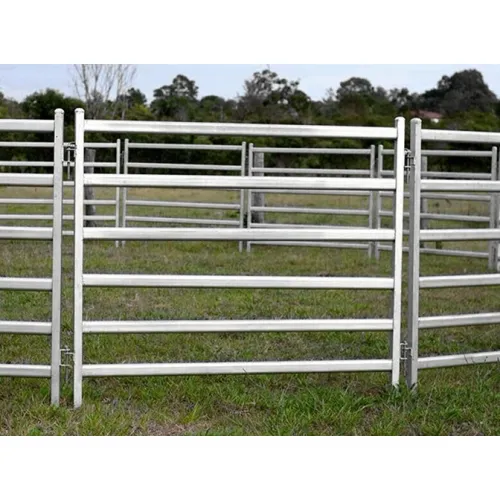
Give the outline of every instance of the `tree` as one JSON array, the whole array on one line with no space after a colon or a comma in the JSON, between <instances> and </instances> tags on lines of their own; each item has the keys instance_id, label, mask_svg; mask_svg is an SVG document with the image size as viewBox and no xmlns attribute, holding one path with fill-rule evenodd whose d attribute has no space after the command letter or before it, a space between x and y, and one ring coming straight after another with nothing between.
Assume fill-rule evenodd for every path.
<instances>
[{"instance_id":1,"label":"tree","mask_svg":"<svg viewBox=\"0 0 500 500\"><path fill-rule=\"evenodd\" d=\"M114 119L119 113L124 114L123 101L118 97L125 93L126 89L130 87L135 77L136 69L135 65L119 64L113 65L91 64L83 64L79 65L74 65L72 74L73 84L77 95L86 105L86 112L89 118L93 119L106 118Z\"/></svg>"},{"instance_id":2,"label":"tree","mask_svg":"<svg viewBox=\"0 0 500 500\"><path fill-rule=\"evenodd\" d=\"M342 82L341 82L336 94L339 109L345 113L357 115L365 117L376 115L381 115L385 116L395 112L394 108L385 89L379 86L375 88L368 79L354 77Z\"/></svg>"},{"instance_id":3,"label":"tree","mask_svg":"<svg viewBox=\"0 0 500 500\"><path fill-rule=\"evenodd\" d=\"M177 75L170 85L165 85L155 90L153 95L154 99L151 104L151 110L156 117L162 119L170 119L184 121L191 119L194 115L196 108L198 93L198 87L194 81L183 75Z\"/></svg>"},{"instance_id":4,"label":"tree","mask_svg":"<svg viewBox=\"0 0 500 500\"><path fill-rule=\"evenodd\" d=\"M74 110L85 105L81 101L72 97L68 97L58 90L48 88L43 91L36 92L27 96L21 103L21 107L26 117L33 119L47 119L49 120L54 118L54 111L59 108L64 110L66 118L70 123L73 118Z\"/></svg>"},{"instance_id":5,"label":"tree","mask_svg":"<svg viewBox=\"0 0 500 500\"><path fill-rule=\"evenodd\" d=\"M421 108L442 113L451 116L458 113L473 111L477 111L487 113L491 113L495 111L498 100L496 96L484 81L482 74L478 71L472 69L454 73L451 77L443 76L437 85L437 87L426 92L422 95Z\"/></svg>"},{"instance_id":6,"label":"tree","mask_svg":"<svg viewBox=\"0 0 500 500\"><path fill-rule=\"evenodd\" d=\"M259 72L255 72L251 79L244 81L244 93L238 100L238 113L241 119L244 119L266 123L279 122L301 122L302 115L308 112L311 104L310 98L299 89L299 81L289 81L284 78L280 78L276 73L268 69Z\"/></svg>"}]
</instances>

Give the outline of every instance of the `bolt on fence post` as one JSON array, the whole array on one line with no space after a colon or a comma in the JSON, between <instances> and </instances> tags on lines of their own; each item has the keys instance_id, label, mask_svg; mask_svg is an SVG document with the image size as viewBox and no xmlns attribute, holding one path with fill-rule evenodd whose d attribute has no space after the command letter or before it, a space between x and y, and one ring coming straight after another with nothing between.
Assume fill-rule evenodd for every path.
<instances>
[{"instance_id":1,"label":"bolt on fence post","mask_svg":"<svg viewBox=\"0 0 500 500\"><path fill-rule=\"evenodd\" d=\"M420 119L412 119L411 124L411 151L414 161L414 165L410 172L409 192L410 198L409 212L410 216L408 244L409 248L408 265L408 313L406 342L407 346L405 364L406 380L408 388L413 389L417 387L418 369L419 309L419 302L420 252L420 232L421 170L421 129L422 123Z\"/></svg>"},{"instance_id":2,"label":"bolt on fence post","mask_svg":"<svg viewBox=\"0 0 500 500\"><path fill-rule=\"evenodd\" d=\"M58 406L60 399L61 332L61 309L62 287L62 244L63 222L63 210L64 140L64 113L63 109L56 109L54 123L54 142L53 193L53 204L52 267L52 305L51 320L52 324L51 341L51 404Z\"/></svg>"}]
</instances>

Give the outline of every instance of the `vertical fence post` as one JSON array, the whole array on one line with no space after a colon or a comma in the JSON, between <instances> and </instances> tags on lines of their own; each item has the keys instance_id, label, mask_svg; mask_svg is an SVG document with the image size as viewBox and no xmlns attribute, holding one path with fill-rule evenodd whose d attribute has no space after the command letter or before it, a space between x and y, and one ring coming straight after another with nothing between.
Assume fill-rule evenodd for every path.
<instances>
[{"instance_id":1,"label":"vertical fence post","mask_svg":"<svg viewBox=\"0 0 500 500\"><path fill-rule=\"evenodd\" d=\"M115 227L118 228L120 227L120 188L116 186L115 191ZM120 173L121 149L121 142L119 138L116 143L116 174L119 175ZM119 246L119 242L117 239L115 242L115 247L118 248Z\"/></svg>"},{"instance_id":2,"label":"vertical fence post","mask_svg":"<svg viewBox=\"0 0 500 500\"><path fill-rule=\"evenodd\" d=\"M424 214L429 214L428 207L428 200L425 196L421 196L421 200L420 204L421 208L421 221L420 225L421 229L429 229L429 221ZM428 170L428 157L422 155L421 160L421 178L427 178L426 173ZM428 245L425 242L420 245L424 248Z\"/></svg>"},{"instance_id":3,"label":"vertical fence post","mask_svg":"<svg viewBox=\"0 0 500 500\"><path fill-rule=\"evenodd\" d=\"M396 118L395 125L397 132L397 138L395 144L395 160L394 165L395 187L395 192L393 208L393 214L395 238L393 248L393 262L392 262L394 282L393 299L393 333L391 341L392 369L391 380L392 386L398 387L400 379L401 347L401 324L402 302L402 274L403 240L404 202L405 180L405 122L404 118Z\"/></svg>"},{"instance_id":4,"label":"vertical fence post","mask_svg":"<svg viewBox=\"0 0 500 500\"><path fill-rule=\"evenodd\" d=\"M239 215L240 229L244 229L245 225L245 190L241 188L240 192ZM241 177L243 178L245 177L246 159L246 142L242 142L241 163ZM238 246L240 254L243 250L243 241L240 241Z\"/></svg>"},{"instance_id":5,"label":"vertical fence post","mask_svg":"<svg viewBox=\"0 0 500 500\"><path fill-rule=\"evenodd\" d=\"M122 218L121 225L124 229L126 227L127 217L127 187L121 188L122 210ZM124 142L123 166L123 170L124 176L128 174L129 150L129 139L127 138ZM120 242L123 248L125 245L125 241Z\"/></svg>"},{"instance_id":6,"label":"vertical fence post","mask_svg":"<svg viewBox=\"0 0 500 500\"><path fill-rule=\"evenodd\" d=\"M411 151L414 161L414 165L411 169L409 186L410 200L409 210L410 216L408 244L409 248L408 267L408 310L405 367L407 386L411 389L416 388L418 375L419 304L420 252L420 231L421 167L421 119L412 119L411 124Z\"/></svg>"},{"instance_id":7,"label":"vertical fence post","mask_svg":"<svg viewBox=\"0 0 500 500\"><path fill-rule=\"evenodd\" d=\"M96 206L90 202L95 200L95 194L94 190L92 186L84 186L85 210L85 217L91 217L96 215ZM96 161L96 150L92 149L84 148L84 162L88 162L93 163ZM86 219L84 222L84 227L93 227L97 226L96 220L90 220ZM84 166L84 172L87 174L94 174L94 166Z\"/></svg>"},{"instance_id":8,"label":"vertical fence post","mask_svg":"<svg viewBox=\"0 0 500 500\"><path fill-rule=\"evenodd\" d=\"M248 189L247 192L247 201L246 226L249 230L252 226L252 201L253 196L252 195L252 190ZM253 147L255 146L250 142L248 152L248 177L251 178L253 174L253 166L254 156ZM251 252L251 242L247 240L246 244L246 248L247 252Z\"/></svg>"},{"instance_id":9,"label":"vertical fence post","mask_svg":"<svg viewBox=\"0 0 500 500\"><path fill-rule=\"evenodd\" d=\"M382 226L382 220L381 213L383 206L382 202L383 198L381 191L377 191L376 203L375 210L375 220L376 218L375 227L376 229L380 229ZM377 155L376 174L376 178L382 178L383 164L383 145L379 145ZM380 258L380 242L376 241L375 244L375 259L378 261Z\"/></svg>"},{"instance_id":10,"label":"vertical fence post","mask_svg":"<svg viewBox=\"0 0 500 500\"><path fill-rule=\"evenodd\" d=\"M369 229L376 229L377 219L376 210L379 194L379 192L370 191L369 198ZM370 179L376 178L376 149L373 144L370 148ZM368 245L368 256L370 259L374 257L376 252L376 247L377 245L375 241L371 241Z\"/></svg>"},{"instance_id":11,"label":"vertical fence post","mask_svg":"<svg viewBox=\"0 0 500 500\"><path fill-rule=\"evenodd\" d=\"M53 177L53 214L52 261L52 303L51 320L52 324L51 341L51 404L59 406L60 393L61 336L61 309L62 287L62 249L63 215L64 139L64 113L63 109L56 109L54 123L54 149L53 156L54 160Z\"/></svg>"},{"instance_id":12,"label":"vertical fence post","mask_svg":"<svg viewBox=\"0 0 500 500\"><path fill-rule=\"evenodd\" d=\"M262 192L252 192L252 206L261 208L265 207L265 194ZM255 166L255 168L262 169L264 168L264 153L254 153L254 163L251 167ZM264 223L265 221L264 212L260 211L256 211L255 213L251 213L250 216L252 218L252 222L259 223ZM255 171L251 174L254 176L264 176L264 172L255 172Z\"/></svg>"},{"instance_id":13,"label":"vertical fence post","mask_svg":"<svg viewBox=\"0 0 500 500\"><path fill-rule=\"evenodd\" d=\"M73 348L74 352L74 388L73 393L75 407L80 407L82 403L82 376L83 354L83 252L84 202L84 134L85 118L83 109L77 109L75 112L75 155L74 178L74 291L74 303L73 307L74 323L74 344Z\"/></svg>"},{"instance_id":14,"label":"vertical fence post","mask_svg":"<svg viewBox=\"0 0 500 500\"><path fill-rule=\"evenodd\" d=\"M489 225L490 229L498 229L499 215L498 193L491 193L490 198L490 218ZM488 269L496 271L497 270L498 252L498 241L491 241L489 244ZM497 148L493 146L492 150L491 173L491 180L494 181L498 180L498 161Z\"/></svg>"},{"instance_id":15,"label":"vertical fence post","mask_svg":"<svg viewBox=\"0 0 500 500\"><path fill-rule=\"evenodd\" d=\"M500 150L498 147L494 147L493 153L496 159L495 177L494 178L496 181L500 180ZM495 220L497 224L496 228L500 227L500 194L495 192L495 203L497 216ZM500 244L498 241L495 245L495 269L497 272L500 271L500 264L499 260L500 252Z\"/></svg>"}]
</instances>

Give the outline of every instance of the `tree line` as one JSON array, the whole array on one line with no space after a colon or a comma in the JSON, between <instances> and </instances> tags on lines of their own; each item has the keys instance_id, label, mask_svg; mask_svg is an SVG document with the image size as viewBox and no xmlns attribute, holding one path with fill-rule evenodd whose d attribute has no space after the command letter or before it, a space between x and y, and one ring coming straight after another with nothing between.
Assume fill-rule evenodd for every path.
<instances>
[{"instance_id":1,"label":"tree line","mask_svg":"<svg viewBox=\"0 0 500 500\"><path fill-rule=\"evenodd\" d=\"M91 118L156 121L242 122L257 123L378 126L393 126L395 116L405 116L409 138L409 121L415 116L422 116L425 128L495 131L500 129L500 101L484 80L483 75L475 69L461 71L441 78L435 87L419 94L404 88L386 89L374 86L365 78L353 77L340 83L338 89L328 88L323 99L315 100L300 88L300 82L283 78L273 71L267 69L256 73L244 82L242 94L228 100L217 95L200 96L196 82L184 75L178 75L169 83L154 90L153 98L149 101L141 90L132 86L125 90L121 81L121 91L115 96L88 85L79 98L66 95L55 89L47 89L35 92L19 102L0 93L0 118L52 119L54 109L61 108L65 110L66 140L72 141L74 130L74 108L83 107ZM226 152L134 150L132 161L182 163L238 163L237 155ZM287 138L251 138L254 145L279 147L366 148L372 144L366 141ZM128 138L136 142L193 143L208 144L240 144L245 137L210 137L164 136L141 134ZM293 157L282 155L270 155L265 165L319 168L340 162L324 156ZM2 159L37 161L50 159L50 151L1 148L0 153ZM483 170L490 168L484 161L454 158L450 160L439 160L439 168L463 168ZM37 141L48 139L39 134L12 134L2 133L0 141ZM368 160L354 157L344 157L341 163L343 167L357 168ZM90 134L86 140L112 142L125 136ZM99 161L112 161L113 152L99 151ZM431 121L431 117L439 117L438 123ZM387 147L392 147L391 143L382 143ZM455 144L453 148L467 148ZM441 149L447 145L435 145Z\"/></svg>"}]
</instances>

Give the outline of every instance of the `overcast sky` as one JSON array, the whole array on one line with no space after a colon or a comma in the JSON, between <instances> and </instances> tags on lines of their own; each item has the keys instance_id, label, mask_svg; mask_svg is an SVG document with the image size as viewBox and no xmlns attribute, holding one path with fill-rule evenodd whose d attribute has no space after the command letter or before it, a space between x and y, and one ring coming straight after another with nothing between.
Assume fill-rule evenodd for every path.
<instances>
[{"instance_id":1,"label":"overcast sky","mask_svg":"<svg viewBox=\"0 0 500 500\"><path fill-rule=\"evenodd\" d=\"M270 64L271 69L287 79L299 79L303 90L314 99L321 99L329 87L337 88L340 82L354 76L368 78L374 86L381 86L387 89L398 87L406 87L415 92L421 92L433 87L444 74L449 75L460 70L474 68L482 72L486 82L495 93L500 96L500 65L448 65L442 64L416 65L290 65ZM266 68L267 64L217 65L147 65L138 65L135 86L139 88L151 99L153 90L172 81L177 74L183 74L197 82L201 96L214 95L231 98L242 92L243 81L255 72ZM73 94L70 75L71 65L29 65L0 65L0 90L7 96L20 100L30 93L47 88L56 88L67 94Z\"/></svg>"}]
</instances>

